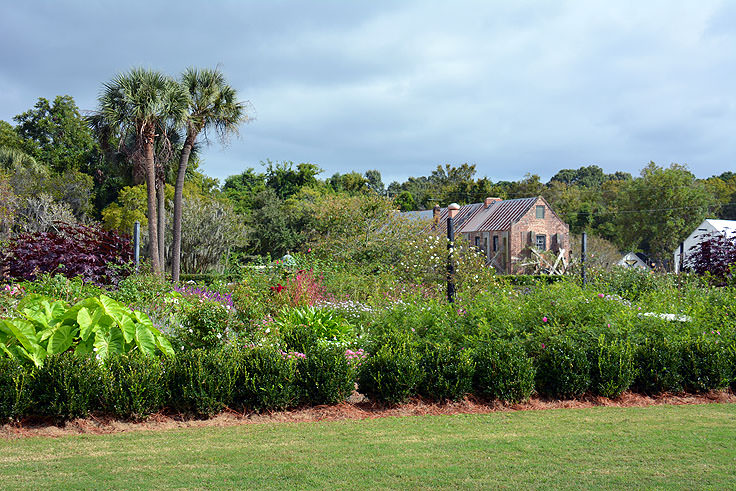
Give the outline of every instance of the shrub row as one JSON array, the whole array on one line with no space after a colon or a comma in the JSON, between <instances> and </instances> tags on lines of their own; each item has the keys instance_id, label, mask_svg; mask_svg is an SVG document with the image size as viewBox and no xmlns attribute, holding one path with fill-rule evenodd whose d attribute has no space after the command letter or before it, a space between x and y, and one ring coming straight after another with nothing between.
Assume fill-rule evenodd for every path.
<instances>
[{"instance_id":1,"label":"shrub row","mask_svg":"<svg viewBox=\"0 0 736 491\"><path fill-rule=\"evenodd\" d=\"M198 416L210 416L227 407L239 410L266 411L298 406L341 403L351 394L357 381L360 392L373 400L389 404L402 402L415 395L441 401L462 399L467 394L513 403L528 399L535 389L542 396L553 398L574 398L586 393L615 398L628 388L646 394L687 391L696 393L726 388L735 378L736 352L733 346L709 338L649 339L638 345L619 339L598 338L589 341L560 336L549 337L545 342L531 341L524 344L501 339L479 340L467 347L450 343L416 339L410 335L393 332L378 341L371 356L361 362L346 357L344 349L333 345L314 344L303 353L287 353L268 347L221 350L191 350L170 358L149 357L134 353L109 358L103 365L93 358L66 353L49 357L41 369L22 368L9 359L0 359L0 418L5 421L31 415L49 417L59 420L85 416L91 412L101 412L136 420L166 409Z\"/></svg>"}]
</instances>

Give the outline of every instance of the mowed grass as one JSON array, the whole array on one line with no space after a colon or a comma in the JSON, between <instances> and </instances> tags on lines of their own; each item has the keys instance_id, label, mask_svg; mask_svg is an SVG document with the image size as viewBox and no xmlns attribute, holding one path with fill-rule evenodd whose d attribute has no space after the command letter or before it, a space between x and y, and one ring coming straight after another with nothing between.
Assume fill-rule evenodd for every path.
<instances>
[{"instance_id":1,"label":"mowed grass","mask_svg":"<svg viewBox=\"0 0 736 491\"><path fill-rule=\"evenodd\" d=\"M733 489L736 485L736 404L710 404L706 405L575 409L497 413L482 415L431 416L316 423L274 423L99 435L0 440L0 487L5 489L114 488L260 489L279 488L487 488L694 488Z\"/></svg>"}]
</instances>

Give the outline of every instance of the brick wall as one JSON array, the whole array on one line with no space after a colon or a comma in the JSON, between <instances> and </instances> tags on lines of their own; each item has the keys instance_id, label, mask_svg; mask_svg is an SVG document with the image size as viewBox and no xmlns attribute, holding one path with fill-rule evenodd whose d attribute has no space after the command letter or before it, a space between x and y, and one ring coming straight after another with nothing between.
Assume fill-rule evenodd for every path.
<instances>
[{"instance_id":1,"label":"brick wall","mask_svg":"<svg viewBox=\"0 0 736 491\"><path fill-rule=\"evenodd\" d=\"M540 198L521 219L512 225L510 233L510 253L513 262L517 258L528 257L529 253L523 251L530 245L537 245L534 243L530 243L530 231L537 235L544 235L546 240L546 250L551 250L556 251L560 248L564 248L566 252L566 257L569 261L569 227L557 217L541 198ZM544 219L536 218L536 206L545 206ZM562 241L559 245L555 239L557 234L561 234Z\"/></svg>"}]
</instances>

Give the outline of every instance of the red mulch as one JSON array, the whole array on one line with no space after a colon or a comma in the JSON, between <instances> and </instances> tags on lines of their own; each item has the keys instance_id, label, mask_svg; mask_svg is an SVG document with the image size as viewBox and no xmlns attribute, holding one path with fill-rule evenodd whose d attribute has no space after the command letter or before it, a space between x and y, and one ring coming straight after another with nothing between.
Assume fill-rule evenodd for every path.
<instances>
[{"instance_id":1,"label":"red mulch","mask_svg":"<svg viewBox=\"0 0 736 491\"><path fill-rule=\"evenodd\" d=\"M479 400L471 397L459 402L438 403L428 402L418 398L399 406L387 407L370 402L361 397L351 397L352 402L346 402L338 405L309 407L277 412L257 414L245 414L227 410L212 418L204 420L187 418L179 414L155 414L140 422L125 421L106 416L95 415L70 421L59 426L46 420L32 419L0 426L0 438L14 438L40 436L51 437L84 434L106 434L131 431L169 429L195 427L225 427L246 424L271 423L290 423L395 417L426 415L481 414L502 411L561 409L576 409L606 406L611 407L642 407L667 404L673 405L719 403L736 403L736 395L730 392L714 392L699 395L687 394L676 395L666 394L650 397L625 391L619 398L613 399L590 396L575 400L548 400L533 398L526 403L511 405Z\"/></svg>"}]
</instances>

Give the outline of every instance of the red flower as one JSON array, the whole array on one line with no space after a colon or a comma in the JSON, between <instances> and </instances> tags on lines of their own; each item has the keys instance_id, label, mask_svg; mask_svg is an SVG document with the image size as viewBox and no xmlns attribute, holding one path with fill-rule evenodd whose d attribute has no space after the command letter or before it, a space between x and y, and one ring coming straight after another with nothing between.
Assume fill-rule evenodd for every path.
<instances>
[{"instance_id":1,"label":"red flower","mask_svg":"<svg viewBox=\"0 0 736 491\"><path fill-rule=\"evenodd\" d=\"M274 286L270 287L270 290L275 292L278 293L279 293L285 289L287 288L279 283L277 286Z\"/></svg>"}]
</instances>

